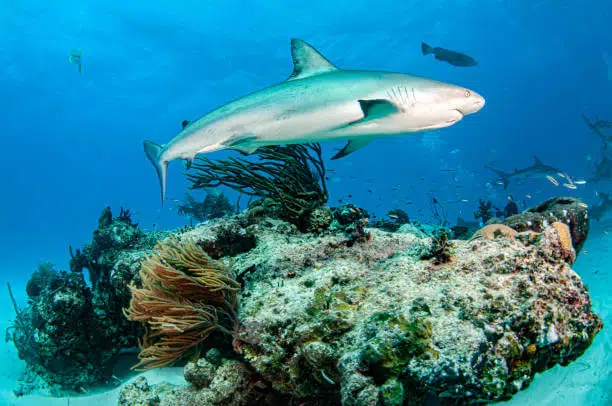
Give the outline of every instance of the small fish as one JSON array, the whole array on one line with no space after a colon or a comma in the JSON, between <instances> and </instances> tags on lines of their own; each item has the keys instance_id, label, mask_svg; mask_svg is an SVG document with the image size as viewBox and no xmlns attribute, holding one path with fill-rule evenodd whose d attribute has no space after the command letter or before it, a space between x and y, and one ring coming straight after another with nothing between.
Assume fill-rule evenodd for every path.
<instances>
[{"instance_id":1,"label":"small fish","mask_svg":"<svg viewBox=\"0 0 612 406\"><path fill-rule=\"evenodd\" d=\"M82 74L82 58L83 50L72 50L68 58L69 63L72 64L77 65L79 74Z\"/></svg>"},{"instance_id":2,"label":"small fish","mask_svg":"<svg viewBox=\"0 0 612 406\"><path fill-rule=\"evenodd\" d=\"M577 180L573 182L574 184L579 185L583 185L587 183L587 181L585 180Z\"/></svg>"},{"instance_id":3,"label":"small fish","mask_svg":"<svg viewBox=\"0 0 612 406\"><path fill-rule=\"evenodd\" d=\"M470 201L466 199L461 199L461 203L462 202L466 203Z\"/></svg>"},{"instance_id":4,"label":"small fish","mask_svg":"<svg viewBox=\"0 0 612 406\"><path fill-rule=\"evenodd\" d=\"M435 59L446 62L454 66L461 67L468 67L475 66L478 64L476 60L469 56L460 52L454 51L439 47L432 47L422 41L421 49L423 55L434 54Z\"/></svg>"},{"instance_id":5,"label":"small fish","mask_svg":"<svg viewBox=\"0 0 612 406\"><path fill-rule=\"evenodd\" d=\"M351 198L353 197L352 194L347 194L349 195L346 197Z\"/></svg>"},{"instance_id":6,"label":"small fish","mask_svg":"<svg viewBox=\"0 0 612 406\"><path fill-rule=\"evenodd\" d=\"M575 184L571 183L564 183L563 186L569 189L573 190L577 189L577 186Z\"/></svg>"},{"instance_id":7,"label":"small fish","mask_svg":"<svg viewBox=\"0 0 612 406\"><path fill-rule=\"evenodd\" d=\"M578 204L580 205L580 206L584 208L588 208L588 204L582 202Z\"/></svg>"},{"instance_id":8,"label":"small fish","mask_svg":"<svg viewBox=\"0 0 612 406\"><path fill-rule=\"evenodd\" d=\"M585 160L590 161L592 160L592 158L590 154L586 154L585 159Z\"/></svg>"},{"instance_id":9,"label":"small fish","mask_svg":"<svg viewBox=\"0 0 612 406\"><path fill-rule=\"evenodd\" d=\"M562 178L566 178L566 175L563 173L558 172L557 175Z\"/></svg>"},{"instance_id":10,"label":"small fish","mask_svg":"<svg viewBox=\"0 0 612 406\"><path fill-rule=\"evenodd\" d=\"M442 172L455 172L455 169L445 168L447 169L441 169Z\"/></svg>"},{"instance_id":11,"label":"small fish","mask_svg":"<svg viewBox=\"0 0 612 406\"><path fill-rule=\"evenodd\" d=\"M532 195L530 194L526 194L526 198L531 199L532 197Z\"/></svg>"},{"instance_id":12,"label":"small fish","mask_svg":"<svg viewBox=\"0 0 612 406\"><path fill-rule=\"evenodd\" d=\"M372 193L374 192L370 189L368 189L367 191L368 193Z\"/></svg>"},{"instance_id":13,"label":"small fish","mask_svg":"<svg viewBox=\"0 0 612 406\"><path fill-rule=\"evenodd\" d=\"M399 218L399 216L395 214L389 214L386 216L392 219L394 219L394 220Z\"/></svg>"},{"instance_id":14,"label":"small fish","mask_svg":"<svg viewBox=\"0 0 612 406\"><path fill-rule=\"evenodd\" d=\"M458 149L452 149L454 150L450 151L450 154L456 154L460 152L462 150Z\"/></svg>"},{"instance_id":15,"label":"small fish","mask_svg":"<svg viewBox=\"0 0 612 406\"><path fill-rule=\"evenodd\" d=\"M556 186L559 186L559 182L553 177L549 175L546 175L546 177L550 182Z\"/></svg>"}]
</instances>

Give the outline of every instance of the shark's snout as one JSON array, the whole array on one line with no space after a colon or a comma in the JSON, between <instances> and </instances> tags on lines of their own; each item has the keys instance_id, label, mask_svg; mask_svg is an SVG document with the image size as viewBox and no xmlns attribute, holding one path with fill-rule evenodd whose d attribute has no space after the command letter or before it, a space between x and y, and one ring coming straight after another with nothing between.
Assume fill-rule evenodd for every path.
<instances>
[{"instance_id":1,"label":"shark's snout","mask_svg":"<svg viewBox=\"0 0 612 406\"><path fill-rule=\"evenodd\" d=\"M460 112L464 115L472 114L477 112L483 108L485 104L485 98L476 93L472 92L471 93L467 100L462 101L461 105L456 110Z\"/></svg>"}]
</instances>

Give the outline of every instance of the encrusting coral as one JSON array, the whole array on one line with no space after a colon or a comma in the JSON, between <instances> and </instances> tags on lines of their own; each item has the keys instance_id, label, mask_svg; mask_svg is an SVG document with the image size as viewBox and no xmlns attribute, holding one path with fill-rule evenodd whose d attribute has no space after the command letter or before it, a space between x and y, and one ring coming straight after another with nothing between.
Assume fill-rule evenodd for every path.
<instances>
[{"instance_id":1,"label":"encrusting coral","mask_svg":"<svg viewBox=\"0 0 612 406\"><path fill-rule=\"evenodd\" d=\"M197 353L198 347L215 329L233 336L238 323L235 311L236 303L236 296L239 286L228 267L221 262L212 260L193 240L181 240L172 236L156 245L153 253L142 264L140 272L142 288L131 284L132 298L129 308L124 312L129 320L146 323L147 329L145 336L141 343L140 362L132 368L139 369L148 369L168 365L192 352Z\"/></svg>"},{"instance_id":2,"label":"encrusting coral","mask_svg":"<svg viewBox=\"0 0 612 406\"><path fill-rule=\"evenodd\" d=\"M515 230L503 224L490 224L485 226L479 230L473 235L472 240L479 238L489 239L493 239L498 237L502 237L513 238L517 236L518 232Z\"/></svg>"}]
</instances>

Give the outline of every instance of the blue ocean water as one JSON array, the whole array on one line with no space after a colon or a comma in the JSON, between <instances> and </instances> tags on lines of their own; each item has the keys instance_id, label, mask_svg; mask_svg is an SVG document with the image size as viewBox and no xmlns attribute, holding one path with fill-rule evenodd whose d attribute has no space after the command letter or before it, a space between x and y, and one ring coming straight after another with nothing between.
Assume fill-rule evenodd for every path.
<instances>
[{"instance_id":1,"label":"blue ocean water","mask_svg":"<svg viewBox=\"0 0 612 406\"><path fill-rule=\"evenodd\" d=\"M471 221L480 197L503 207L508 193L527 207L554 195L579 196L592 205L598 202L597 192L612 192L611 182L581 185L574 191L542 179L502 190L485 164L508 170L532 164L534 154L576 179L587 179L604 153L600 139L584 124L580 114L612 120L612 52L609 24L612 16L612 2L599 0L580 3L566 0L518 1L334 1L284 2L274 1L142 2L75 1L51 2L23 0L0 3L0 116L2 120L0 174L3 190L0 205L0 274L12 282L19 301L24 302L23 288L31 272L44 260L66 269L69 243L78 247L90 239L100 211L105 206L130 208L143 229L174 227L185 223L170 204L160 208L157 178L142 150L143 138L165 143L179 131L181 120L197 118L226 101L285 79L292 70L288 41L294 37L306 39L339 67L398 71L463 85L485 96L486 108L451 127L428 133L379 140L343 160L329 162L331 203L349 201L381 215L395 206L405 209L414 220L431 221L429 202L432 196L446 203L451 223L459 216ZM610 290L606 286L612 254L605 250L610 219L594 224L587 250L575 266L588 284L597 285L592 294L599 313L609 322ZM421 55L421 41L465 52L478 60L477 67L459 68ZM187 187L182 163L171 163L168 178L168 197L182 199ZM72 50L82 50L82 74L68 60ZM327 143L322 146L329 158L342 143ZM2 299L5 320L14 317L8 299ZM609 378L592 379L588 385L610 385ZM593 346L611 338L604 329Z\"/></svg>"}]
</instances>

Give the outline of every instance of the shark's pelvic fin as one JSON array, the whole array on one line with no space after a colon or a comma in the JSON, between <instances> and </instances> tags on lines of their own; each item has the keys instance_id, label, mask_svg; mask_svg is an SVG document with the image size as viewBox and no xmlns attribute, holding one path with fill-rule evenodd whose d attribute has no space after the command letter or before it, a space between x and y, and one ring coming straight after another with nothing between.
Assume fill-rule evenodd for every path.
<instances>
[{"instance_id":1,"label":"shark's pelvic fin","mask_svg":"<svg viewBox=\"0 0 612 406\"><path fill-rule=\"evenodd\" d=\"M161 202L163 206L165 200L166 190L166 178L168 162L164 161L163 163L160 159L161 154L163 150L163 146L157 144L148 140L144 140L144 150L148 158L151 162L155 168L157 173L160 185L161 193Z\"/></svg>"},{"instance_id":2,"label":"shark's pelvic fin","mask_svg":"<svg viewBox=\"0 0 612 406\"><path fill-rule=\"evenodd\" d=\"M313 47L304 41L299 39L291 39L291 52L294 66L294 70L287 80L292 80L301 79L337 70L339 69L330 62L319 52Z\"/></svg>"},{"instance_id":3,"label":"shark's pelvic fin","mask_svg":"<svg viewBox=\"0 0 612 406\"><path fill-rule=\"evenodd\" d=\"M250 143L256 140L258 138L252 134L239 134L234 136L233 136L223 143L223 146L227 148L237 150L244 154L249 155L255 152L259 146L254 146Z\"/></svg>"},{"instance_id":4,"label":"shark's pelvic fin","mask_svg":"<svg viewBox=\"0 0 612 406\"><path fill-rule=\"evenodd\" d=\"M353 140L349 141L342 149L331 158L333 160L338 159L344 157L353 152L361 148L370 143L374 139L370 138L360 138L362 139Z\"/></svg>"}]
</instances>

